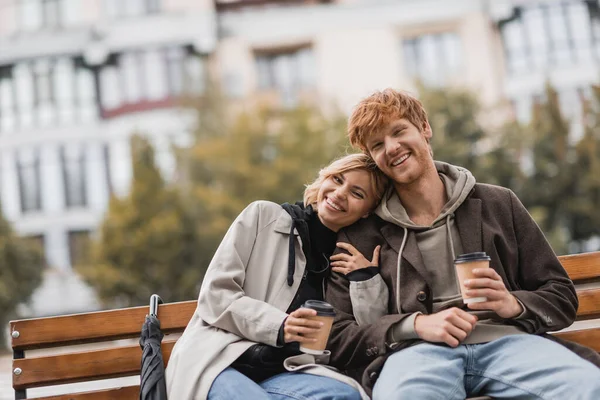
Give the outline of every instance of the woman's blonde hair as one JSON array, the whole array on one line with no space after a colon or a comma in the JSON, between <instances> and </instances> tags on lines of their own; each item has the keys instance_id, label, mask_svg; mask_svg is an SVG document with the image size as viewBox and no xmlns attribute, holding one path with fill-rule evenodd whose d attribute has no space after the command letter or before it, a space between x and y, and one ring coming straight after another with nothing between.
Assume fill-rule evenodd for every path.
<instances>
[{"instance_id":1,"label":"woman's blonde hair","mask_svg":"<svg viewBox=\"0 0 600 400\"><path fill-rule=\"evenodd\" d=\"M375 163L370 156L364 153L356 153L347 155L339 158L320 170L318 176L315 181L308 185L304 192L304 202L305 206L311 205L315 206L317 202L318 193L323 182L331 176L354 170L364 170L370 174L370 181L372 192L375 197L375 205L379 203L388 184L389 180L377 167Z\"/></svg>"}]
</instances>

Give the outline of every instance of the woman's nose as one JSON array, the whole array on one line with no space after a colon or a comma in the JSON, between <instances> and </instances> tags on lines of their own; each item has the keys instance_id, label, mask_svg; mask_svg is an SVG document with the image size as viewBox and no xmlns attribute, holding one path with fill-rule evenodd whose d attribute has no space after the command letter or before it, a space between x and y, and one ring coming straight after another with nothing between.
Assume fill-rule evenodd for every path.
<instances>
[{"instance_id":1,"label":"woman's nose","mask_svg":"<svg viewBox=\"0 0 600 400\"><path fill-rule=\"evenodd\" d=\"M346 191L345 187L337 187L334 193L335 197L342 199L344 199L346 196Z\"/></svg>"}]
</instances>

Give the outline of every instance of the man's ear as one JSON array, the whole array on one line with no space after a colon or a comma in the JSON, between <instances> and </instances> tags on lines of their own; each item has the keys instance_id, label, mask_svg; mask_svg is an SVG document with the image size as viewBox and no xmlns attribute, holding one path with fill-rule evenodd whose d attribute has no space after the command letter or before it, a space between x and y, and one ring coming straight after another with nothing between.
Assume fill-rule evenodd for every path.
<instances>
[{"instance_id":1,"label":"man's ear","mask_svg":"<svg viewBox=\"0 0 600 400\"><path fill-rule=\"evenodd\" d=\"M430 125L428 121L425 121L423 124L423 128L422 132L428 143L429 143L432 137L432 130Z\"/></svg>"}]
</instances>

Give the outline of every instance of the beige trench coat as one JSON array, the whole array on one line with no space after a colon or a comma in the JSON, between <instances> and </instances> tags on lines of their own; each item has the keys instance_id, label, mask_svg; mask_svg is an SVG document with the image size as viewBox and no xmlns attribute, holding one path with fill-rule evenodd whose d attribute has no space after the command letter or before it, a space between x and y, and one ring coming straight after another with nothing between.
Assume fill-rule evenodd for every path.
<instances>
[{"instance_id":1,"label":"beige trench coat","mask_svg":"<svg viewBox=\"0 0 600 400\"><path fill-rule=\"evenodd\" d=\"M286 311L292 301L302 279L306 263L300 240L296 231L296 266L293 285L289 287L286 281L288 267L288 243L292 220L288 213L275 203L259 200L249 205L232 224L212 259L202 284L196 310L183 334L174 347L166 371L168 397L173 400L205 399L215 378L249 347L257 342L276 346L279 329L287 315ZM286 360L286 369L332 377L359 389L364 400L369 398L356 381L328 367L316 364L311 356L303 355Z\"/></svg>"}]
</instances>

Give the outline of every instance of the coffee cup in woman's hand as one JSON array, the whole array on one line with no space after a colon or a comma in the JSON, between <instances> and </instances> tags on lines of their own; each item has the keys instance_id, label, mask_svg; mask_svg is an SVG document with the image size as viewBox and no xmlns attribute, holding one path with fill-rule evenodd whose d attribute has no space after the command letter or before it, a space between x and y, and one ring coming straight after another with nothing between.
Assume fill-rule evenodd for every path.
<instances>
[{"instance_id":1,"label":"coffee cup in woman's hand","mask_svg":"<svg viewBox=\"0 0 600 400\"><path fill-rule=\"evenodd\" d=\"M332 325L335 315L335 310L331 305L325 302L316 300L309 300L304 303L303 308L313 312L311 316L307 317L312 323L320 323L321 325L319 329L310 333L304 334L304 339L313 339L310 341L306 341L300 342L300 351L310 354L318 355L323 354L326 347Z\"/></svg>"},{"instance_id":2,"label":"coffee cup in woman's hand","mask_svg":"<svg viewBox=\"0 0 600 400\"><path fill-rule=\"evenodd\" d=\"M312 319L317 316L317 311L312 309L304 308L299 308L291 313L286 319L284 325L284 342L287 343L293 342L306 343L313 343L317 340L313 337L324 324L320 321Z\"/></svg>"}]
</instances>

